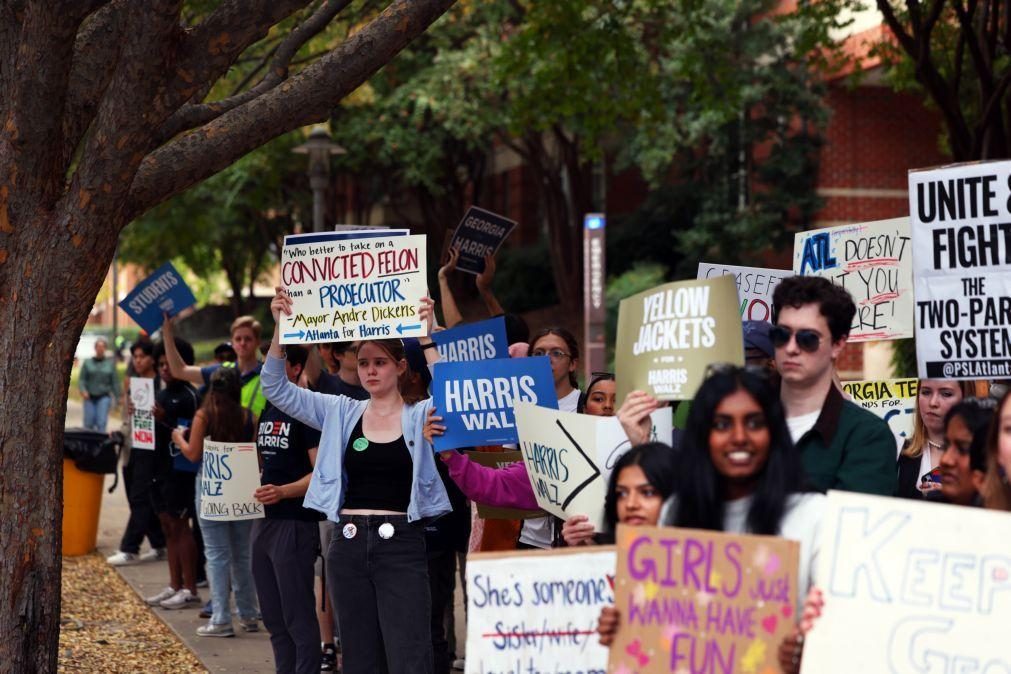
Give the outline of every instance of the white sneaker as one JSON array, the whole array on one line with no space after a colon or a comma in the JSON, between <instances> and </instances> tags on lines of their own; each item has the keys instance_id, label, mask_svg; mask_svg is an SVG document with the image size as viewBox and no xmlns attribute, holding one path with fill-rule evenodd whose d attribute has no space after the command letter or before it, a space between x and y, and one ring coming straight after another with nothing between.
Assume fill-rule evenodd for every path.
<instances>
[{"instance_id":1,"label":"white sneaker","mask_svg":"<svg viewBox=\"0 0 1011 674\"><path fill-rule=\"evenodd\" d=\"M137 554L127 552L119 551L106 558L107 563L113 566L126 566L139 563L141 559Z\"/></svg>"},{"instance_id":2,"label":"white sneaker","mask_svg":"<svg viewBox=\"0 0 1011 674\"><path fill-rule=\"evenodd\" d=\"M182 588L171 597L161 601L159 605L163 608L168 609L181 609L199 606L201 602L200 598L192 593L188 589Z\"/></svg>"},{"instance_id":3,"label":"white sneaker","mask_svg":"<svg viewBox=\"0 0 1011 674\"><path fill-rule=\"evenodd\" d=\"M234 629L231 623L227 623L218 625L208 622L206 625L198 627L196 631L196 635L203 637L235 637Z\"/></svg>"},{"instance_id":4,"label":"white sneaker","mask_svg":"<svg viewBox=\"0 0 1011 674\"><path fill-rule=\"evenodd\" d=\"M156 595L146 598L145 601L148 605L157 606L163 601L174 596L178 591L170 587L166 587Z\"/></svg>"},{"instance_id":5,"label":"white sneaker","mask_svg":"<svg viewBox=\"0 0 1011 674\"><path fill-rule=\"evenodd\" d=\"M453 661L452 666L452 670L465 671L465 658L458 658Z\"/></svg>"},{"instance_id":6,"label":"white sneaker","mask_svg":"<svg viewBox=\"0 0 1011 674\"><path fill-rule=\"evenodd\" d=\"M156 548L148 551L137 556L138 562L162 561L167 559L167 552L166 548Z\"/></svg>"}]
</instances>

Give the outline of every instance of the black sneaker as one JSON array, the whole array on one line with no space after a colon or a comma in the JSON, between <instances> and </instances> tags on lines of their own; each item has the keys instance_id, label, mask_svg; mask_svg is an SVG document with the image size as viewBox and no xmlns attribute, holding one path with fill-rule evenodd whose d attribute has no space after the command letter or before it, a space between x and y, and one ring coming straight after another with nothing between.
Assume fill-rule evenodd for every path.
<instances>
[{"instance_id":1,"label":"black sneaker","mask_svg":"<svg viewBox=\"0 0 1011 674\"><path fill-rule=\"evenodd\" d=\"M337 663L337 650L333 644L327 644L322 647L320 672L338 672Z\"/></svg>"}]
</instances>

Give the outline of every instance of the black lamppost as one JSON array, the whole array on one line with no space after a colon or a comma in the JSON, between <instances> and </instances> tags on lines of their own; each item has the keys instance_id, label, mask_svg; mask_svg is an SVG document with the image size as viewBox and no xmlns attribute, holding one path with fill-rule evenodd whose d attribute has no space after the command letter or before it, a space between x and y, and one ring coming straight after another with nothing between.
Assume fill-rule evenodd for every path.
<instances>
[{"instance_id":1,"label":"black lamppost","mask_svg":"<svg viewBox=\"0 0 1011 674\"><path fill-rule=\"evenodd\" d=\"M313 195L313 232L320 232L325 230L325 198L330 179L330 156L334 155L345 154L346 150L338 144L332 141L330 134L325 128L317 127L310 134L306 142L296 147L292 151L299 154L307 154L309 159L308 174Z\"/></svg>"}]
</instances>

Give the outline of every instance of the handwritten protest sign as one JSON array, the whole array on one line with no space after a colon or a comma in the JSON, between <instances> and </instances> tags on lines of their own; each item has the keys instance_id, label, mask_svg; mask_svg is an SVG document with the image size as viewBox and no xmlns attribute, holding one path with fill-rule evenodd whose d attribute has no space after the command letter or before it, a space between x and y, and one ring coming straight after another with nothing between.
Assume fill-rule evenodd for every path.
<instances>
[{"instance_id":1,"label":"handwritten protest sign","mask_svg":"<svg viewBox=\"0 0 1011 674\"><path fill-rule=\"evenodd\" d=\"M899 218L813 230L796 234L793 266L796 274L821 276L849 290L857 307L849 338L851 342L908 338L913 336L913 314L912 251L909 218Z\"/></svg>"},{"instance_id":2,"label":"handwritten protest sign","mask_svg":"<svg viewBox=\"0 0 1011 674\"><path fill-rule=\"evenodd\" d=\"M606 486L596 460L598 453L598 417L543 408L529 403L521 403L516 406L516 419L523 459L539 506L546 511L564 519L575 514L586 514L599 532L603 526L603 504Z\"/></svg>"},{"instance_id":3,"label":"handwritten protest sign","mask_svg":"<svg viewBox=\"0 0 1011 674\"><path fill-rule=\"evenodd\" d=\"M325 243L337 241L345 241L353 239L382 238L393 236L405 236L411 234L409 229L384 229L364 228L349 230L338 227L332 232L310 232L286 235L283 242L283 246L312 243Z\"/></svg>"},{"instance_id":4,"label":"handwritten protest sign","mask_svg":"<svg viewBox=\"0 0 1011 674\"><path fill-rule=\"evenodd\" d=\"M377 236L369 238L338 239L313 243L297 243L285 245L281 255L281 280L293 302L291 315L281 315L280 335L282 344L356 340L368 338L395 338L424 336L428 326L417 317L420 301L427 293L425 236Z\"/></svg>"},{"instance_id":5,"label":"handwritten protest sign","mask_svg":"<svg viewBox=\"0 0 1011 674\"><path fill-rule=\"evenodd\" d=\"M436 344L442 361L449 362L476 361L508 357L508 342L506 336L504 316L459 326L453 328L433 333L432 339Z\"/></svg>"},{"instance_id":6,"label":"handwritten protest sign","mask_svg":"<svg viewBox=\"0 0 1011 674\"><path fill-rule=\"evenodd\" d=\"M136 449L144 449L151 450L155 449L155 433L153 411L155 396L153 379L148 378L130 377L129 382L129 393L133 411L131 418L131 448Z\"/></svg>"},{"instance_id":7,"label":"handwritten protest sign","mask_svg":"<svg viewBox=\"0 0 1011 674\"><path fill-rule=\"evenodd\" d=\"M822 542L817 564L826 607L805 640L802 674L825 674L861 672L1011 672L1011 649L1008 644L1007 627L1011 620L1011 558L1006 541L1011 540L1011 519L1007 513L903 499L895 499L832 491L828 496L822 527Z\"/></svg>"},{"instance_id":8,"label":"handwritten protest sign","mask_svg":"<svg viewBox=\"0 0 1011 674\"><path fill-rule=\"evenodd\" d=\"M467 615L466 674L549 672L605 672L609 650L599 644L596 628L601 608L613 604L615 551L613 547L601 547L501 553L470 553L467 559Z\"/></svg>"},{"instance_id":9,"label":"handwritten protest sign","mask_svg":"<svg viewBox=\"0 0 1011 674\"><path fill-rule=\"evenodd\" d=\"M517 222L486 210L471 206L463 217L452 237L450 247L459 248L460 255L456 266L459 270L476 275L484 271L484 257L496 253L501 244L516 226Z\"/></svg>"},{"instance_id":10,"label":"handwritten protest sign","mask_svg":"<svg viewBox=\"0 0 1011 674\"><path fill-rule=\"evenodd\" d=\"M522 401L557 409L557 397L548 357L497 359L484 361L478 369L468 362L437 362L433 368L432 392L435 406L446 428L444 435L435 437L435 450L440 451L462 447L515 443L518 439L513 408Z\"/></svg>"},{"instance_id":11,"label":"handwritten protest sign","mask_svg":"<svg viewBox=\"0 0 1011 674\"><path fill-rule=\"evenodd\" d=\"M603 483L607 484L614 465L632 446L617 417L599 417L597 424L597 452L595 456L595 462L601 471ZM670 406L660 408L651 413L651 427L649 442L661 442L671 446L673 442L673 410Z\"/></svg>"},{"instance_id":12,"label":"handwritten protest sign","mask_svg":"<svg viewBox=\"0 0 1011 674\"><path fill-rule=\"evenodd\" d=\"M670 673L691 671L709 674L762 674L780 672L777 657L778 646L794 627L799 553L799 543L776 537L738 535L689 529L617 526L616 606L622 617L622 626L610 650L609 672ZM851 668L847 671L880 671Z\"/></svg>"},{"instance_id":13,"label":"handwritten protest sign","mask_svg":"<svg viewBox=\"0 0 1011 674\"><path fill-rule=\"evenodd\" d=\"M872 381L860 381L842 382L844 392L851 397L854 402L879 416L888 423L900 446L907 439L912 437L914 425L918 387L918 380L913 378Z\"/></svg>"},{"instance_id":14,"label":"handwritten protest sign","mask_svg":"<svg viewBox=\"0 0 1011 674\"><path fill-rule=\"evenodd\" d=\"M909 191L916 303L916 342L919 377L924 378L979 379L1011 377L1011 203L1011 160L958 165L909 172Z\"/></svg>"},{"instance_id":15,"label":"handwritten protest sign","mask_svg":"<svg viewBox=\"0 0 1011 674\"><path fill-rule=\"evenodd\" d=\"M650 393L661 400L690 400L704 378L707 367L713 362L725 362L743 365L743 336L735 280L727 276L718 276L710 279L669 283L622 300L619 306L616 357L617 390L618 400L623 400L629 391L639 389Z\"/></svg>"},{"instance_id":16,"label":"handwritten protest sign","mask_svg":"<svg viewBox=\"0 0 1011 674\"><path fill-rule=\"evenodd\" d=\"M220 443L204 439L200 503L201 508L200 517L207 520L224 521L233 521L264 518L263 505L254 499L253 494L260 485L258 464L255 443Z\"/></svg>"},{"instance_id":17,"label":"handwritten protest sign","mask_svg":"<svg viewBox=\"0 0 1011 674\"><path fill-rule=\"evenodd\" d=\"M512 464L522 461L522 453L518 451L472 451L466 453L470 459L484 466L500 469ZM478 516L484 519L500 519L515 520L543 517L547 514L540 509L530 510L525 510L513 508L502 508L476 503Z\"/></svg>"},{"instance_id":18,"label":"handwritten protest sign","mask_svg":"<svg viewBox=\"0 0 1011 674\"><path fill-rule=\"evenodd\" d=\"M697 279L705 279L725 275L734 276L737 287L742 320L772 321L772 295L780 281L793 275L792 271L752 267L716 264L700 262L698 266Z\"/></svg>"},{"instance_id":19,"label":"handwritten protest sign","mask_svg":"<svg viewBox=\"0 0 1011 674\"><path fill-rule=\"evenodd\" d=\"M166 262L136 286L118 305L147 333L152 334L162 327L164 312L173 317L197 302L194 295L171 262Z\"/></svg>"}]
</instances>

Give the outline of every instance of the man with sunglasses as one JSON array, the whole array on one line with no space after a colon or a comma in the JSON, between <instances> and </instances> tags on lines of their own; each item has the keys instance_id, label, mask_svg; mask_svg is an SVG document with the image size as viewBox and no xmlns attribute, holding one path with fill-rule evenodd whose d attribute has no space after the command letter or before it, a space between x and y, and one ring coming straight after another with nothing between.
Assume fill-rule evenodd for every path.
<instances>
[{"instance_id":1,"label":"man with sunglasses","mask_svg":"<svg viewBox=\"0 0 1011 674\"><path fill-rule=\"evenodd\" d=\"M769 334L775 350L776 366L781 378L781 397L791 435L801 454L806 474L813 486L821 490L835 489L891 496L895 486L895 440L887 424L874 414L845 399L834 382L835 362L846 343L856 308L847 290L821 277L797 276L782 280L773 293L774 325Z\"/></svg>"}]
</instances>

